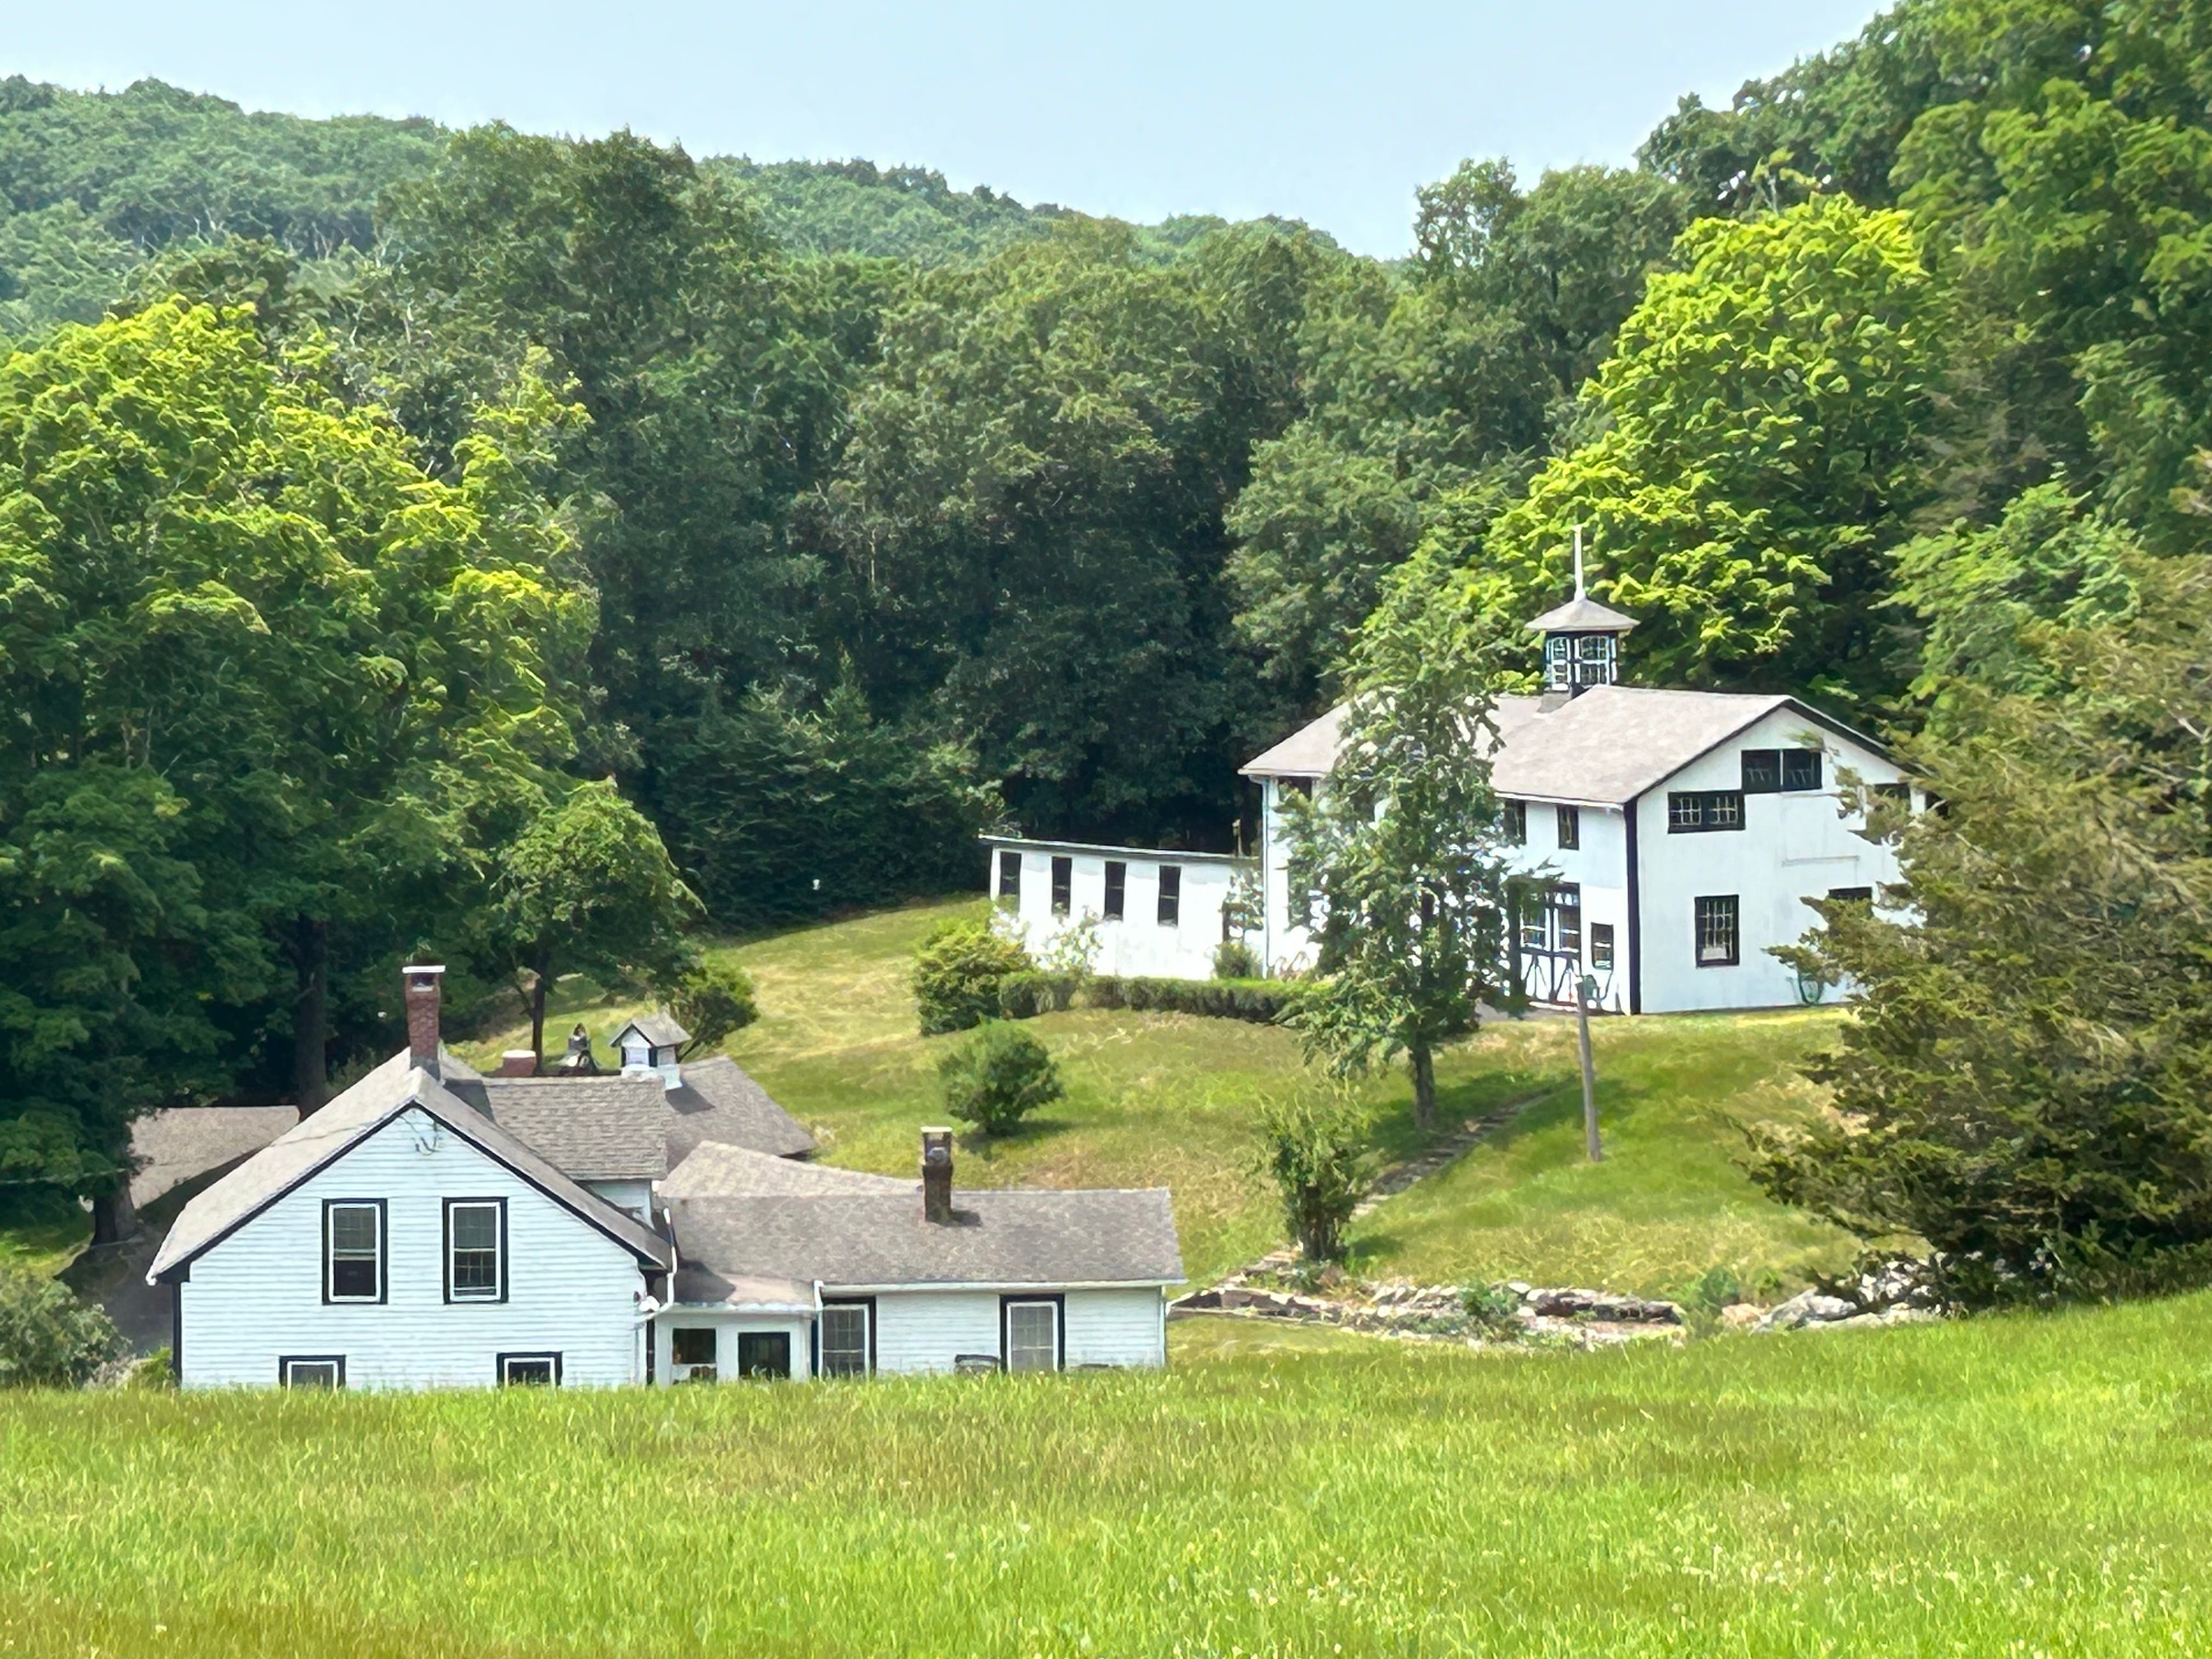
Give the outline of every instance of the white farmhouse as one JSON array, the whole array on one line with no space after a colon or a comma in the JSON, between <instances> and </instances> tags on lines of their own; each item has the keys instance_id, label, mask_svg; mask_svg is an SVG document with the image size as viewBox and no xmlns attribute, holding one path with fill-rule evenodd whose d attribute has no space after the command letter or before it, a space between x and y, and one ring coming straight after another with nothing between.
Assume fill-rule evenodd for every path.
<instances>
[{"instance_id":1,"label":"white farmhouse","mask_svg":"<svg viewBox=\"0 0 2212 1659\"><path fill-rule=\"evenodd\" d=\"M1518 919L1513 968L1534 1000L1569 1001L1580 975L1596 979L1600 1007L1630 1013L1749 1008L1795 1003L1829 994L1769 954L1818 923L1806 899L1872 898L1898 875L1892 849L1863 837L1843 775L1875 791L1911 795L1907 778L1878 743L1796 697L1635 688L1617 683L1620 641L1636 623L1580 593L1528 626L1545 640L1546 690L1540 696L1501 697L1493 713L1492 784L1504 804L1504 830L1523 872L1547 875L1548 899ZM1293 973L1312 965L1307 896L1290 890L1284 800L1322 789L1337 757L1345 709L1338 706L1243 767L1262 790L1260 927L1244 939L1270 973ZM1124 915L1114 947L1131 955L1155 951L1140 912ZM995 874L1018 855L1024 883L1045 843L994 841ZM1131 866L1177 854L1089 848L1090 857ZM1196 978L1206 970L1185 956L1178 972Z\"/></svg>"},{"instance_id":2,"label":"white farmhouse","mask_svg":"<svg viewBox=\"0 0 2212 1659\"><path fill-rule=\"evenodd\" d=\"M1167 1192L955 1191L951 1131L926 1129L919 1180L864 1175L807 1164L813 1138L727 1059L680 1063L684 1032L663 1014L625 1028L623 1076L480 1076L439 1042L440 968L404 969L410 1046L191 1200L162 1243L147 1277L173 1288L173 1357L181 1386L462 1387L517 1383L599 1385L982 1368L1018 1370L1164 1364L1165 1290L1183 1277Z\"/></svg>"}]
</instances>

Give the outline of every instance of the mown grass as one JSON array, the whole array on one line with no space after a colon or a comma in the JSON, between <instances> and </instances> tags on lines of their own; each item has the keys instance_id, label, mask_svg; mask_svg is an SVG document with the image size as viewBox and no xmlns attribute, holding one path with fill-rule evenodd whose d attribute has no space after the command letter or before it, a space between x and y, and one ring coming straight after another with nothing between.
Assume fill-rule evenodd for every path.
<instances>
[{"instance_id":1,"label":"mown grass","mask_svg":"<svg viewBox=\"0 0 2212 1659\"><path fill-rule=\"evenodd\" d=\"M444 1396L36 1395L0 1400L0 1651L24 1655L556 1655L852 1654L2173 1655L2212 1647L2212 1540L2200 1514L2212 1477L2212 1298L1943 1327L1703 1342L1681 1350L1506 1358L1338 1338L1256 1352L1231 1321L1176 1328L1177 1366L1165 1374Z\"/></svg>"},{"instance_id":2,"label":"mown grass","mask_svg":"<svg viewBox=\"0 0 2212 1659\"><path fill-rule=\"evenodd\" d=\"M72 1195L45 1187L0 1185L0 1267L46 1276L60 1272L82 1252L91 1237L91 1218Z\"/></svg>"},{"instance_id":3,"label":"mown grass","mask_svg":"<svg viewBox=\"0 0 2212 1659\"><path fill-rule=\"evenodd\" d=\"M1482 1277L1588 1282L1644 1293L1679 1293L1711 1266L1726 1266L1745 1283L1790 1288L1850 1257L1841 1234L1766 1202L1738 1169L1739 1119L1797 1117L1818 1109L1819 1097L1794 1067L1834 1029L1836 1012L1601 1022L1595 1029L1609 1158L1594 1169L1583 1162L1573 1025L1562 1018L1497 1022L1441 1056L1440 1115L1450 1126L1514 1100L1537 1103L1492 1143L1382 1207L1354 1232L1355 1267L1434 1282ZM1267 1096L1317 1085L1291 1031L1237 1022L1123 1011L1079 1010L1027 1022L1055 1054L1067 1095L1012 1137L963 1142L963 1185L1167 1186L1174 1191L1188 1273L1201 1283L1265 1252L1282 1237L1276 1200L1249 1167L1256 1105ZM935 1063L951 1038L919 1037L908 979L913 951L941 921L981 911L976 899L951 899L814 926L723 947L754 976L763 1016L729 1041L727 1050L823 1139L826 1160L874 1171L906 1172L914 1166L918 1126L943 1117ZM1419 1150L1406 1077L1392 1069L1352 1091L1371 1146L1386 1163ZM568 981L554 1000L550 1035L583 1018L601 1045L638 1006L605 1000L586 981ZM466 1052L487 1062L522 1032L492 1031Z\"/></svg>"}]
</instances>

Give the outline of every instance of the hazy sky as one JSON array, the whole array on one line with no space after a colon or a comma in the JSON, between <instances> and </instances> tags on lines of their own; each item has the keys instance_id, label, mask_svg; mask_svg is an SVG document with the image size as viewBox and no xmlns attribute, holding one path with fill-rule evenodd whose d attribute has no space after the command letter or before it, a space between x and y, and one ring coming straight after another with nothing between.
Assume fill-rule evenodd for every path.
<instances>
[{"instance_id":1,"label":"hazy sky","mask_svg":"<svg viewBox=\"0 0 2212 1659\"><path fill-rule=\"evenodd\" d=\"M149 75L258 107L308 113L424 114L453 125L499 118L529 131L594 133L623 125L703 154L742 153L760 159L859 157L935 167L952 182L1146 222L1180 211L1304 218L1361 252L1395 255L1408 246L1413 190L1469 155L1507 155L1525 176L1578 160L1620 163L1684 91L1723 103L1745 77L1772 72L1856 31L1873 12L1869 0L1558 0L1549 3L605 3L386 0L380 3L0 0L0 70L80 87L120 87Z\"/></svg>"}]
</instances>

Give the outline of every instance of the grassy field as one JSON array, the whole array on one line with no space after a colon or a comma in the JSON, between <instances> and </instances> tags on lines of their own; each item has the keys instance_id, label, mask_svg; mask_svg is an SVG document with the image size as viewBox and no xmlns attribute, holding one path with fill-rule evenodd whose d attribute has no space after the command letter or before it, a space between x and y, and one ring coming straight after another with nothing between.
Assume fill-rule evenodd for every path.
<instances>
[{"instance_id":1,"label":"grassy field","mask_svg":"<svg viewBox=\"0 0 2212 1659\"><path fill-rule=\"evenodd\" d=\"M0 1186L0 1266L46 1275L60 1272L82 1251L91 1237L90 1217L71 1196L46 1188Z\"/></svg>"},{"instance_id":2,"label":"grassy field","mask_svg":"<svg viewBox=\"0 0 2212 1659\"><path fill-rule=\"evenodd\" d=\"M0 1398L0 1654L315 1656L836 1654L2175 1655L2212 1648L2212 1540L2200 1514L2212 1477L2212 1299L1931 1328L1702 1342L1680 1350L1497 1357L1204 1320L1176 1327L1176 1367L1163 1375L888 1381L848 1386L424 1396L33 1395Z\"/></svg>"},{"instance_id":3,"label":"grassy field","mask_svg":"<svg viewBox=\"0 0 2212 1659\"><path fill-rule=\"evenodd\" d=\"M1572 1025L1561 1018L1498 1023L1447 1052L1437 1067L1444 1121L1460 1121L1511 1100L1536 1103L1492 1144L1379 1209L1355 1233L1360 1270L1437 1280L1517 1276L1650 1293L1679 1292L1711 1266L1727 1266L1746 1282L1793 1286L1850 1256L1840 1234L1766 1203L1735 1166L1739 1118L1791 1118L1817 1109L1818 1098L1793 1067L1833 1029L1833 1011L1729 1018L1600 1022L1595 1033L1610 1158L1595 1168L1583 1161ZM1174 1189L1188 1271L1201 1281L1264 1252L1279 1239L1279 1218L1270 1194L1246 1169L1255 1103L1267 1095L1314 1085L1291 1032L1224 1020L1080 1009L1028 1023L1056 1054L1068 1095L1013 1138L963 1145L959 1180L973 1185L1168 1186ZM732 1038L727 1050L823 1139L827 1160L884 1172L912 1168L917 1126L940 1117L934 1062L950 1039L918 1037L907 978L911 955L933 927L976 902L951 900L806 928L729 947L756 979L763 1017ZM1393 1071L1356 1091L1376 1148L1390 1159L1418 1151L1406 1079ZM582 1017L603 1042L636 1007L595 1001L590 987L570 982L556 1002L555 1031ZM517 1036L514 1029L488 1034L470 1053L487 1061Z\"/></svg>"}]
</instances>

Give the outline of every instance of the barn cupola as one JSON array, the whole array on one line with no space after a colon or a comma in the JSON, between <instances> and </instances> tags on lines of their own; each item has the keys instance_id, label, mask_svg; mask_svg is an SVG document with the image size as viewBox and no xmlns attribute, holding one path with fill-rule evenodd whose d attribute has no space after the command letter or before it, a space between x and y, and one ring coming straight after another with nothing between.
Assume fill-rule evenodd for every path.
<instances>
[{"instance_id":1,"label":"barn cupola","mask_svg":"<svg viewBox=\"0 0 2212 1659\"><path fill-rule=\"evenodd\" d=\"M1621 637L1638 625L1635 620L1588 598L1585 588L1581 527L1575 528L1574 568L1575 585L1573 599L1528 623L1528 631L1542 635L1547 704L1568 700L1595 686L1617 684L1619 678L1619 648Z\"/></svg>"},{"instance_id":2,"label":"barn cupola","mask_svg":"<svg viewBox=\"0 0 2212 1659\"><path fill-rule=\"evenodd\" d=\"M620 1060L623 1076L659 1075L665 1089L675 1089L683 1084L679 1057L682 1047L690 1041L690 1035L664 1008L651 1015L629 1022L614 1037Z\"/></svg>"}]
</instances>

